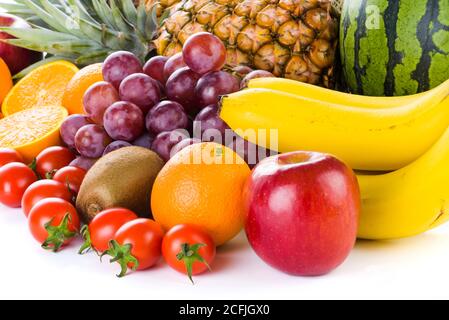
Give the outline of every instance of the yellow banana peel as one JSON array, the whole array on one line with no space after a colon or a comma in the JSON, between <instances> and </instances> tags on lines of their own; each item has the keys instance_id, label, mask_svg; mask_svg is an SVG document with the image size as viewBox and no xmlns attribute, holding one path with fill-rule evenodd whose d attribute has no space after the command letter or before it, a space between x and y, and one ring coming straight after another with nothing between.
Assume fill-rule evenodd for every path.
<instances>
[{"instance_id":1,"label":"yellow banana peel","mask_svg":"<svg viewBox=\"0 0 449 320\"><path fill-rule=\"evenodd\" d=\"M426 152L441 136L449 125L449 85L449 80L432 91L432 94L419 94L406 105L389 108L374 109L343 105L333 101L321 100L294 94L268 89L247 89L222 98L220 117L233 128L243 130L243 136L252 142L268 148L276 141L270 141L269 129L278 130L278 151L287 152L300 150L324 152L335 155L355 169L374 171L390 171L399 169L413 162ZM262 129L267 130L267 136L249 135L244 133Z\"/></svg>"},{"instance_id":2,"label":"yellow banana peel","mask_svg":"<svg viewBox=\"0 0 449 320\"><path fill-rule=\"evenodd\" d=\"M248 88L253 89L266 89L279 91L296 95L316 100L349 106L365 108L370 108L379 109L405 106L426 95L434 95L439 89L435 88L427 92L413 95L396 97L379 97L365 96L345 93L294 80L281 78L258 78L251 80L248 84Z\"/></svg>"},{"instance_id":3,"label":"yellow banana peel","mask_svg":"<svg viewBox=\"0 0 449 320\"><path fill-rule=\"evenodd\" d=\"M360 238L377 240L403 238L419 234L443 224L449 220L449 128L437 143L421 157L411 164L394 172L377 175L358 175L362 198L362 211L358 235Z\"/></svg>"}]
</instances>

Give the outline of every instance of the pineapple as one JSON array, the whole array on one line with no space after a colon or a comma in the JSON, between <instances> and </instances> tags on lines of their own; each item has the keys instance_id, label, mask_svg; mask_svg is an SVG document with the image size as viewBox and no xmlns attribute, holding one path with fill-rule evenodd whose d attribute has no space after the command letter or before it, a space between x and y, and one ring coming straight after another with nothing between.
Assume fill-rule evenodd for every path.
<instances>
[{"instance_id":1,"label":"pineapple","mask_svg":"<svg viewBox=\"0 0 449 320\"><path fill-rule=\"evenodd\" d=\"M240 64L269 71L278 76L329 87L333 86L334 61L337 46L338 28L338 20L331 6L331 0L183 0L179 2L175 0L160 0L156 5L159 12L168 8L170 13L163 25L161 32L155 42L158 54L170 56L180 51L183 44L191 34L203 31L211 32L217 36L225 43L227 50L228 64L232 66ZM152 2L148 0L147 5L152 6Z\"/></svg>"},{"instance_id":2,"label":"pineapple","mask_svg":"<svg viewBox=\"0 0 449 320\"><path fill-rule=\"evenodd\" d=\"M332 0L332 5L334 9L335 9L339 16L341 13L341 11L343 6L344 0Z\"/></svg>"},{"instance_id":3,"label":"pineapple","mask_svg":"<svg viewBox=\"0 0 449 320\"><path fill-rule=\"evenodd\" d=\"M170 56L181 50L183 44L189 36L197 32L208 31L219 37L226 44L228 56L228 64L232 66L240 64L269 71L279 76L328 87L334 87L334 67L338 36L338 13L332 6L334 0L93 0L86 1L75 0L17 0L17 4L7 10L40 24L42 28L28 31L5 29L19 39L9 41L14 44L73 60L81 65L101 61L109 53L119 50L132 51L143 60L147 59L155 48L158 54ZM158 17L163 19L168 16L159 27ZM66 27L68 23L73 24L75 28Z\"/></svg>"}]
</instances>

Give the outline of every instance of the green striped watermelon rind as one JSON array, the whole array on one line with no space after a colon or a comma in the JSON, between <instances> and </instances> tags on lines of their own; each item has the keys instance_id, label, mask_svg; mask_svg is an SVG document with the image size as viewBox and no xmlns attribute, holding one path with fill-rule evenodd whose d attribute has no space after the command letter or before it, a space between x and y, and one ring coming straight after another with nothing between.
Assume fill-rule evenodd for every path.
<instances>
[{"instance_id":1,"label":"green striped watermelon rind","mask_svg":"<svg viewBox=\"0 0 449 320\"><path fill-rule=\"evenodd\" d=\"M449 78L449 0L346 0L344 4L341 21L340 38L341 55L344 73L348 86L352 92L365 95L378 96L406 95L426 91L440 84Z\"/></svg>"}]
</instances>

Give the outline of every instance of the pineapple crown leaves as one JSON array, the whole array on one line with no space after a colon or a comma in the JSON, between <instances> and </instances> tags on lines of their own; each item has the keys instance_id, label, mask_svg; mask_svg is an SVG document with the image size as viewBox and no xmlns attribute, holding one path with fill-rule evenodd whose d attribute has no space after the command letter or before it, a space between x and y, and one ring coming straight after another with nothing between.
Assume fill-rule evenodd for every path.
<instances>
[{"instance_id":1,"label":"pineapple crown leaves","mask_svg":"<svg viewBox=\"0 0 449 320\"><path fill-rule=\"evenodd\" d=\"M133 52L143 61L153 49L152 41L160 24L156 14L156 9L151 9L148 13L143 0L137 8L132 0L91 0L87 1L73 0L16 0L16 4L0 4L0 8L4 9L8 12L19 16L27 20L33 25L33 29L26 30L17 28L4 27L0 30L9 33L17 39L3 40L13 45L37 51L45 52L61 58L69 59L80 65L103 61L107 55L114 51L125 50Z\"/></svg>"}]
</instances>

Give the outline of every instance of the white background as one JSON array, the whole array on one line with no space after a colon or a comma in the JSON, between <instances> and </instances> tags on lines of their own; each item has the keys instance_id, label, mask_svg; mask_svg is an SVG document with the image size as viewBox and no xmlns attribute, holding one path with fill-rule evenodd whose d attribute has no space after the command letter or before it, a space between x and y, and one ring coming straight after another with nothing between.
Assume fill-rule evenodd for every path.
<instances>
[{"instance_id":1,"label":"white background","mask_svg":"<svg viewBox=\"0 0 449 320\"><path fill-rule=\"evenodd\" d=\"M212 272L195 278L197 284L192 286L185 276L172 270L161 261L158 266L150 270L133 274L119 280L115 276L119 269L105 261L101 264L95 255L80 256L76 254L79 242L60 253L55 254L42 250L29 233L26 219L21 211L8 209L0 206L0 299L52 298L83 299L286 299L352 299L427 298L432 299L449 297L449 226L445 226L417 237L398 241L380 242L360 241L346 262L331 274L317 278L304 278L288 276L270 268L252 252L243 234L219 250Z\"/></svg>"},{"instance_id":2,"label":"white background","mask_svg":"<svg viewBox=\"0 0 449 320\"><path fill-rule=\"evenodd\" d=\"M428 298L449 298L449 224L420 236L399 241L379 242L360 241L346 262L339 268L327 276L312 278L305 278L289 276L269 267L256 256L249 246L243 234L219 250L216 261L212 266L213 272L195 277L196 284L192 285L185 276L174 271L161 261L155 268L129 275L121 280L114 276L119 271L118 266L109 264L106 258L101 264L94 254L83 256L76 255L79 242L57 254L44 251L29 233L26 219L21 210L13 210L0 207L0 299L26 299L30 298L53 299L215 299L352 299Z\"/></svg>"}]
</instances>

